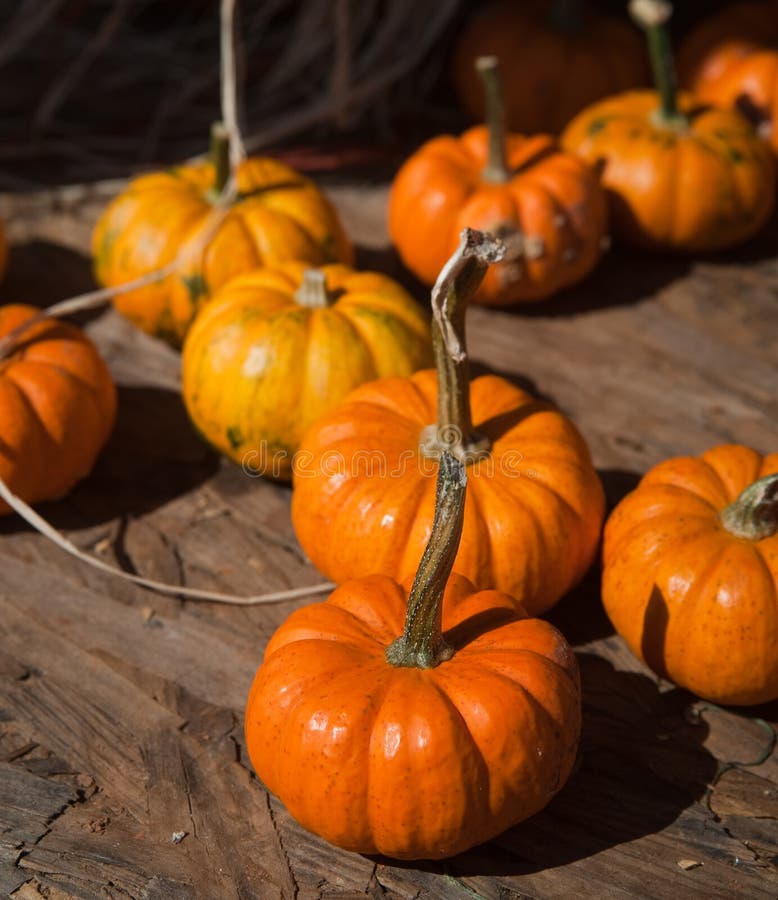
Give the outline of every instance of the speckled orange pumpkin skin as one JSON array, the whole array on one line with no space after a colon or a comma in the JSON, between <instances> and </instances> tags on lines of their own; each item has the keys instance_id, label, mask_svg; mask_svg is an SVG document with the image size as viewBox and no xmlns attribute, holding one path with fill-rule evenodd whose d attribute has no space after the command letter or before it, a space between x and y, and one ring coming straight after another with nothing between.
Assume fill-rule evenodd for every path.
<instances>
[{"instance_id":1,"label":"speckled orange pumpkin skin","mask_svg":"<svg viewBox=\"0 0 778 900\"><path fill-rule=\"evenodd\" d=\"M604 512L604 493L584 440L573 424L552 406L539 402L503 378L487 375L471 381L471 408L475 430L493 440L489 458L468 466L468 486L463 533L454 568L481 588L496 588L517 597L532 616L545 611L585 575L597 551ZM342 404L321 418L304 436L295 467L291 519L302 547L319 570L336 583L378 572L402 581L415 571L432 530L437 460L424 458L419 447L425 430L437 417L437 378L434 370L424 370L409 378L387 378L366 384L351 393Z\"/></svg>"},{"instance_id":2,"label":"speckled orange pumpkin skin","mask_svg":"<svg viewBox=\"0 0 778 900\"><path fill-rule=\"evenodd\" d=\"M0 475L12 491L28 503L59 499L90 471L113 427L116 409L116 389L106 366L92 342L77 328L52 318L28 327L13 353L0 361ZM19 304L0 306L0 337L6 336L41 311L36 308ZM9 507L0 500L0 514L9 513Z\"/></svg>"},{"instance_id":3,"label":"speckled orange pumpkin skin","mask_svg":"<svg viewBox=\"0 0 778 900\"><path fill-rule=\"evenodd\" d=\"M211 163L196 164L138 177L109 205L98 222L92 237L96 279L103 285L116 286L168 265L181 253L181 264L176 272L154 284L115 297L115 307L141 329L179 347L191 322L212 293L233 277L260 266L300 259L313 265L353 261L353 249L332 206L314 183L289 167L270 158L248 158L237 168L238 199L203 247L195 253L187 249L195 244L213 208L215 171Z\"/></svg>"},{"instance_id":4,"label":"speckled orange pumpkin skin","mask_svg":"<svg viewBox=\"0 0 778 900\"><path fill-rule=\"evenodd\" d=\"M293 613L273 635L252 685L245 716L247 749L258 776L303 826L345 849L403 859L445 858L482 843L543 808L564 784L573 766L580 730L580 686L574 654L560 633L544 620L530 618L510 596L492 591L477 593L467 580L453 574L443 601L443 632L456 651L452 658L433 669L395 668L385 661L384 650L403 630L408 592L390 578L374 576L346 583L325 602L306 606Z\"/></svg>"},{"instance_id":5,"label":"speckled orange pumpkin skin","mask_svg":"<svg viewBox=\"0 0 778 900\"><path fill-rule=\"evenodd\" d=\"M387 375L408 375L433 361L428 315L399 284L383 274L356 271L340 264L321 267L333 304L318 309L301 305L294 299L308 265L296 261L238 276L218 292L199 315L186 338L182 356L182 393L190 418L209 443L252 473L287 481L291 476L291 462L304 431L360 384Z\"/></svg>"},{"instance_id":6,"label":"speckled orange pumpkin skin","mask_svg":"<svg viewBox=\"0 0 778 900\"><path fill-rule=\"evenodd\" d=\"M498 235L507 243L506 259L490 266L474 298L473 302L500 305L541 300L585 278L600 260L607 228L607 201L596 174L572 154L562 152L552 138L545 136L524 137L510 134L506 140L506 161L512 177L505 183L494 184L481 177L488 158L488 135L486 127L476 127L459 136L440 136L426 143L403 164L392 185L389 201L389 232L404 264L421 280L431 286L457 246L462 229L468 227ZM516 250L517 230L540 248L538 255L523 256Z\"/></svg>"},{"instance_id":7,"label":"speckled orange pumpkin skin","mask_svg":"<svg viewBox=\"0 0 778 900\"><path fill-rule=\"evenodd\" d=\"M580 27L569 29L556 27L549 19L551 3L546 0L505 0L480 8L463 31L454 52L453 78L458 95L475 120L484 120L483 88L474 69L474 61L478 56L497 55L503 74L507 124L512 130L527 134L560 132L574 115L589 104L611 93L638 87L648 80L648 68L644 43L638 31L627 22L599 14L590 7L584 10Z\"/></svg>"},{"instance_id":8,"label":"speckled orange pumpkin skin","mask_svg":"<svg viewBox=\"0 0 778 900\"><path fill-rule=\"evenodd\" d=\"M763 456L744 446L726 445L709 450L700 457L683 457L666 461L651 469L637 488L618 505L606 523L604 543L603 603L612 622L634 653L660 675L706 699L725 704L753 704L778 699L778 535L756 542L729 534L720 523L717 515L756 479L778 471L778 454Z\"/></svg>"},{"instance_id":9,"label":"speckled orange pumpkin skin","mask_svg":"<svg viewBox=\"0 0 778 900\"><path fill-rule=\"evenodd\" d=\"M650 249L685 252L709 252L736 245L748 239L764 225L774 208L775 165L769 148L756 134L748 122L736 112L701 106L697 98L682 94L678 97L679 110L690 117L689 128L674 129L657 123L658 95L651 90L612 97L584 110L573 120L562 135L562 146L581 155L590 164L603 166L602 180L610 199L612 235L625 243Z\"/></svg>"}]
</instances>

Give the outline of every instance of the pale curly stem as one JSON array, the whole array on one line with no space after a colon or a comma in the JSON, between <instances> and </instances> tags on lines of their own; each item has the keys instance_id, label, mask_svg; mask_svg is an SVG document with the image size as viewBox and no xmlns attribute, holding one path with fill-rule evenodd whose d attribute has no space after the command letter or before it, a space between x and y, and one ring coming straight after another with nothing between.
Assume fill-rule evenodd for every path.
<instances>
[{"instance_id":1,"label":"pale curly stem","mask_svg":"<svg viewBox=\"0 0 778 900\"><path fill-rule=\"evenodd\" d=\"M438 412L436 432L425 450L429 455L437 456L441 449L447 449L459 459L469 462L488 453L488 441L474 432L470 403L469 378L469 360L466 349L465 320L467 305L483 279L489 265L502 259L505 252L504 243L491 235L471 229L464 229L457 249L442 270L432 290L433 342L438 378Z\"/></svg>"}]
</instances>

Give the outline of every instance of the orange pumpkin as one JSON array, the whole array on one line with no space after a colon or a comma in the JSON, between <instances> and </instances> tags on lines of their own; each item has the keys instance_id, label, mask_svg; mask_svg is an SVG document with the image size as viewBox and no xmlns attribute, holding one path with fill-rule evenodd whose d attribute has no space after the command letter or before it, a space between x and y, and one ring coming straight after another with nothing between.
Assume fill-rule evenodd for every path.
<instances>
[{"instance_id":1,"label":"orange pumpkin","mask_svg":"<svg viewBox=\"0 0 778 900\"><path fill-rule=\"evenodd\" d=\"M610 196L612 235L623 242L651 249L697 252L715 251L742 243L758 231L768 219L774 207L775 170L772 156L746 120L736 112L704 108L694 96L676 94L669 43L664 27L664 13L670 5L658 0L633 0L632 7L647 31L652 51L658 91L628 93L606 99L579 113L562 135L562 145L582 156L587 162L603 166L602 181Z\"/></svg>"},{"instance_id":2,"label":"orange pumpkin","mask_svg":"<svg viewBox=\"0 0 778 900\"><path fill-rule=\"evenodd\" d=\"M700 98L713 104L739 110L756 126L759 135L770 143L774 151L778 152L778 50L758 43L726 41L723 45L717 45L703 62L694 80L694 88ZM778 5L774 12L778 18Z\"/></svg>"},{"instance_id":3,"label":"orange pumpkin","mask_svg":"<svg viewBox=\"0 0 778 900\"><path fill-rule=\"evenodd\" d=\"M573 155L561 151L550 136L504 136L501 121L498 75L493 57L478 61L490 97L489 126L470 129L460 137L440 136L424 144L401 168L392 185L389 201L389 231L404 264L426 284L432 285L442 267L454 251L464 226L491 233L503 239L507 249L504 259L491 268L475 296L476 302L499 305L543 299L581 280L594 268L602 253L606 229L606 200L595 173Z\"/></svg>"},{"instance_id":4,"label":"orange pumpkin","mask_svg":"<svg viewBox=\"0 0 778 900\"><path fill-rule=\"evenodd\" d=\"M371 576L340 586L326 602L306 606L293 613L273 635L250 691L245 720L247 750L258 776L303 826L348 850L405 859L448 857L485 841L541 809L564 784L574 763L580 727L580 690L575 656L561 634L545 621L531 618L509 595L493 591L476 592L472 584L451 572L464 502L463 466L444 454L435 527L410 594L389 577Z\"/></svg>"},{"instance_id":5,"label":"orange pumpkin","mask_svg":"<svg viewBox=\"0 0 778 900\"><path fill-rule=\"evenodd\" d=\"M615 91L626 90L644 84L648 74L644 50L640 37L629 24L600 14L589 5L573 0L521 0L503 0L486 6L468 24L457 43L453 61L454 85L463 104L475 120L482 120L485 112L483 93L473 70L474 59L483 55L496 55L505 75L506 116L509 128L524 133L548 132L558 134L576 113L591 103Z\"/></svg>"},{"instance_id":6,"label":"orange pumpkin","mask_svg":"<svg viewBox=\"0 0 778 900\"><path fill-rule=\"evenodd\" d=\"M656 465L642 480L639 486L617 506L606 525L604 547L603 602L611 621L635 654L660 675L706 699L725 704L753 704L778 699L778 452L765 457L741 445L724 445L696 457L681 457Z\"/></svg>"},{"instance_id":7,"label":"orange pumpkin","mask_svg":"<svg viewBox=\"0 0 778 900\"><path fill-rule=\"evenodd\" d=\"M107 208L94 229L93 244L96 277L102 285L115 287L180 260L175 272L159 281L114 297L115 307L144 331L161 337L178 348L194 318L211 294L233 277L260 266L300 259L313 265L352 261L354 252L331 204L313 183L284 164L269 158L247 158L237 168L238 199L202 247L202 233L223 183L224 166L220 161L225 145L217 142L215 160L137 177Z\"/></svg>"},{"instance_id":8,"label":"orange pumpkin","mask_svg":"<svg viewBox=\"0 0 778 900\"><path fill-rule=\"evenodd\" d=\"M480 588L496 588L517 596L533 616L549 608L584 575L596 552L604 511L603 491L585 443L573 424L549 404L541 403L503 378L487 375L469 382L464 340L464 306L486 270L485 253L495 242L470 232L433 291L433 307L441 321L432 321L438 371L424 370L408 378L386 378L357 387L336 409L322 417L304 436L295 464L292 520L299 542L318 569L335 583L377 572L402 580L412 572L430 535L433 520L434 482L441 447L447 447L468 462L471 479L463 535L455 569Z\"/></svg>"},{"instance_id":9,"label":"orange pumpkin","mask_svg":"<svg viewBox=\"0 0 778 900\"><path fill-rule=\"evenodd\" d=\"M287 479L291 476L291 461L304 431L360 383L386 375L408 375L433 359L428 319L410 295L388 277L335 264L314 270L299 262L257 270L234 279L215 295L198 317L186 339L183 352L183 395L191 420L210 443L252 473Z\"/></svg>"},{"instance_id":10,"label":"orange pumpkin","mask_svg":"<svg viewBox=\"0 0 778 900\"><path fill-rule=\"evenodd\" d=\"M745 52L751 52L755 46L766 46L778 40L778 2L774 0L761 0L761 2L742 2L728 5L705 19L695 27L681 45L678 56L680 82L692 92L703 95L703 85L716 81L730 63L738 61Z\"/></svg>"},{"instance_id":11,"label":"orange pumpkin","mask_svg":"<svg viewBox=\"0 0 778 900\"><path fill-rule=\"evenodd\" d=\"M12 491L28 503L59 499L90 471L113 426L116 407L116 391L106 365L88 338L78 328L49 318L27 325L41 311L31 306L12 304L0 307L0 418L2 422L0 448L0 476ZM9 507L0 501L0 513L9 513Z\"/></svg>"}]
</instances>

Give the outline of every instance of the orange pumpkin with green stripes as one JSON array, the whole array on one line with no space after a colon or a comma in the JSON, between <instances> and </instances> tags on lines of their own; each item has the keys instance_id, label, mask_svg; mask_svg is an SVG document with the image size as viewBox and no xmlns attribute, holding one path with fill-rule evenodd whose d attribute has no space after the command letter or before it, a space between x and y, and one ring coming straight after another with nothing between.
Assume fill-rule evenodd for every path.
<instances>
[{"instance_id":1,"label":"orange pumpkin with green stripes","mask_svg":"<svg viewBox=\"0 0 778 900\"><path fill-rule=\"evenodd\" d=\"M271 158L248 158L237 167L238 199L203 245L202 233L218 195L218 164L208 161L136 178L106 209L93 232L93 250L96 279L103 285L114 287L171 264L179 256L176 271L156 282L114 297L115 307L141 329L179 347L195 315L213 293L233 277L262 265L273 265L297 259L316 265L353 261L353 249L333 207L314 183L289 167Z\"/></svg>"},{"instance_id":2,"label":"orange pumpkin with green stripes","mask_svg":"<svg viewBox=\"0 0 778 900\"><path fill-rule=\"evenodd\" d=\"M707 107L694 95L677 93L668 37L663 22L669 5L648 0L630 5L648 33L658 90L630 92L602 100L580 113L562 134L562 145L591 164L602 166L602 182L609 195L612 234L619 241L651 249L687 252L711 252L740 244L756 233L768 220L774 205L775 170L769 147L757 136L749 122L735 111Z\"/></svg>"},{"instance_id":3,"label":"orange pumpkin with green stripes","mask_svg":"<svg viewBox=\"0 0 778 900\"><path fill-rule=\"evenodd\" d=\"M425 313L405 290L385 275L357 271L341 264L312 269L299 262L260 269L234 279L215 295L199 315L187 337L183 351L183 395L191 420L209 443L252 473L286 480L291 475L291 461L304 431L361 383L386 375L408 375L431 362L432 352L429 325Z\"/></svg>"}]
</instances>

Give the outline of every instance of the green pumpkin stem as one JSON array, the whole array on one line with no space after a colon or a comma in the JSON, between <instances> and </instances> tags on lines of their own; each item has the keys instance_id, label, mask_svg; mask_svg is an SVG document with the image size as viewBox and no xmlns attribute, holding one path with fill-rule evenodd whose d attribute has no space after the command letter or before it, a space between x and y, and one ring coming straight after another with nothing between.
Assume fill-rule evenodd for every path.
<instances>
[{"instance_id":1,"label":"green pumpkin stem","mask_svg":"<svg viewBox=\"0 0 778 900\"><path fill-rule=\"evenodd\" d=\"M325 308L333 304L337 294L328 290L325 275L321 270L312 268L304 270L302 282L294 294L294 298L297 303L308 308Z\"/></svg>"},{"instance_id":2,"label":"green pumpkin stem","mask_svg":"<svg viewBox=\"0 0 778 900\"><path fill-rule=\"evenodd\" d=\"M447 451L441 454L436 489L435 512L430 538L423 555L409 595L404 632L386 648L385 657L392 666L401 667L432 668L453 657L454 651L442 635L442 606L444 592L458 551L463 525L467 478L464 465Z\"/></svg>"},{"instance_id":3,"label":"green pumpkin stem","mask_svg":"<svg viewBox=\"0 0 778 900\"><path fill-rule=\"evenodd\" d=\"M487 164L481 173L483 180L492 183L505 183L511 179L506 154L506 140L505 113L502 90L502 83L497 56L481 56L476 59L475 66L483 85L485 97L486 121L489 139Z\"/></svg>"},{"instance_id":4,"label":"green pumpkin stem","mask_svg":"<svg viewBox=\"0 0 778 900\"><path fill-rule=\"evenodd\" d=\"M760 541L778 534L778 472L762 478L745 488L733 503L720 512L720 520L724 528L735 536L755 541Z\"/></svg>"},{"instance_id":5,"label":"green pumpkin stem","mask_svg":"<svg viewBox=\"0 0 778 900\"><path fill-rule=\"evenodd\" d=\"M221 194L230 176L230 146L228 130L222 122L218 121L212 124L209 157L215 172L215 178L212 192L216 198Z\"/></svg>"},{"instance_id":6,"label":"green pumpkin stem","mask_svg":"<svg viewBox=\"0 0 778 900\"><path fill-rule=\"evenodd\" d=\"M677 82L671 42L666 24L672 14L672 4L663 0L630 0L629 12L636 24L645 31L656 90L660 98L660 106L656 116L659 123L668 126L678 128L688 124L687 118L679 111L677 101Z\"/></svg>"},{"instance_id":7,"label":"green pumpkin stem","mask_svg":"<svg viewBox=\"0 0 778 900\"><path fill-rule=\"evenodd\" d=\"M547 17L547 21L549 25L559 31L566 32L574 32L579 30L582 24L581 20L582 4L581 0L557 0L552 5Z\"/></svg>"},{"instance_id":8,"label":"green pumpkin stem","mask_svg":"<svg viewBox=\"0 0 778 900\"><path fill-rule=\"evenodd\" d=\"M489 265L503 258L506 248L500 240L486 233L467 228L462 231L459 247L442 270L432 290L432 308L433 314L432 333L438 380L438 414L436 426L431 426L431 433L423 435L421 450L427 456L438 458L442 450L447 450L466 464L489 454L489 441L474 431L470 403L469 360L466 347L465 320L467 305L483 279Z\"/></svg>"}]
</instances>

